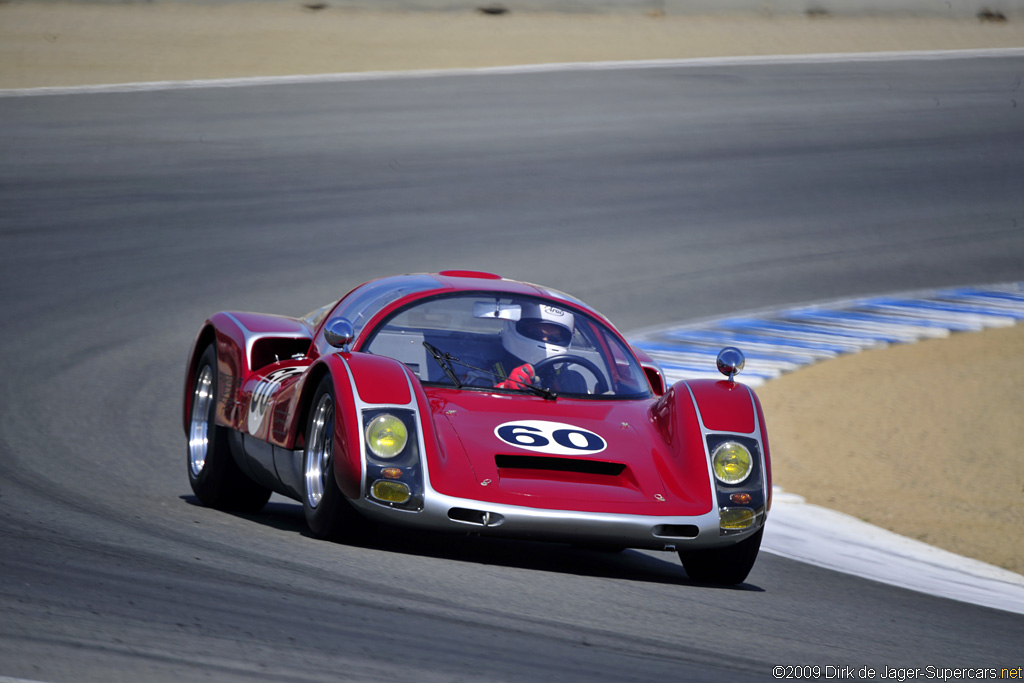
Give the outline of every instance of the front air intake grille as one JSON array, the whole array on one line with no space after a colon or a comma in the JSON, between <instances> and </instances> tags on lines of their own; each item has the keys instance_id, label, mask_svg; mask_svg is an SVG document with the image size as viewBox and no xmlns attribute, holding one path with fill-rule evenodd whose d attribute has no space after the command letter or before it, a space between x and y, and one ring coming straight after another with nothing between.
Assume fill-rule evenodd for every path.
<instances>
[{"instance_id":1,"label":"front air intake grille","mask_svg":"<svg viewBox=\"0 0 1024 683\"><path fill-rule=\"evenodd\" d=\"M495 456L496 465L500 469L540 470L611 476L613 477L622 474L626 466L620 463L571 458L541 456L507 455L499 454Z\"/></svg>"},{"instance_id":2,"label":"front air intake grille","mask_svg":"<svg viewBox=\"0 0 1024 683\"><path fill-rule=\"evenodd\" d=\"M694 525L659 525L654 528L653 535L662 538L696 538L699 534L699 528Z\"/></svg>"}]
</instances>

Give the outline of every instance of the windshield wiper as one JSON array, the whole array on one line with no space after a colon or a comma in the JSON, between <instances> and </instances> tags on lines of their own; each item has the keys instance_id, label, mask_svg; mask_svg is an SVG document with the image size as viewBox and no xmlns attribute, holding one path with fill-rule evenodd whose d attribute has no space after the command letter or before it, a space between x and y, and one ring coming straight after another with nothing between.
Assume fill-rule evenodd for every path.
<instances>
[{"instance_id":1,"label":"windshield wiper","mask_svg":"<svg viewBox=\"0 0 1024 683\"><path fill-rule=\"evenodd\" d=\"M555 400L557 397L557 393L550 389L520 382L518 381L513 381L520 388L512 390L526 390L548 400ZM500 376L495 373L489 373L500 380Z\"/></svg>"},{"instance_id":2,"label":"windshield wiper","mask_svg":"<svg viewBox=\"0 0 1024 683\"><path fill-rule=\"evenodd\" d=\"M468 364L447 352L443 352L424 340L423 345L458 388L462 388L462 384L457 378L451 365L455 363L471 370L481 372L501 381L507 379L494 372ZM548 400L556 400L557 394L550 389L519 382L515 382L522 390L526 390Z\"/></svg>"},{"instance_id":3,"label":"windshield wiper","mask_svg":"<svg viewBox=\"0 0 1024 683\"><path fill-rule=\"evenodd\" d=\"M422 341L423 345L446 374L459 389L463 386L458 379L450 363L459 361L446 352L442 352L427 341Z\"/></svg>"}]
</instances>

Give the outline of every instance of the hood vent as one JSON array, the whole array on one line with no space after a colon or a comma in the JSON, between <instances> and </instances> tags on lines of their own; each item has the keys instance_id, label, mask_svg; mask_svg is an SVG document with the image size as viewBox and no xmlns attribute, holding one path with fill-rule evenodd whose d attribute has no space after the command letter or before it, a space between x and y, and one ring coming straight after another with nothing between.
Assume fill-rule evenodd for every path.
<instances>
[{"instance_id":1,"label":"hood vent","mask_svg":"<svg viewBox=\"0 0 1024 683\"><path fill-rule=\"evenodd\" d=\"M623 473L626 466L620 463L561 457L541 456L511 455L499 454L495 456L496 465L500 469L538 470L600 475L615 477Z\"/></svg>"}]
</instances>

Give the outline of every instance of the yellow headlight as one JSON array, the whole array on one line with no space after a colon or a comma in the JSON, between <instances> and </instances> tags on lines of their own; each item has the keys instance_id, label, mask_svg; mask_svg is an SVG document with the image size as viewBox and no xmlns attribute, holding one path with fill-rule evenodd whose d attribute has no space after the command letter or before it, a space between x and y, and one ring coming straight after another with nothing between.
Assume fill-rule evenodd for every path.
<instances>
[{"instance_id":1,"label":"yellow headlight","mask_svg":"<svg viewBox=\"0 0 1024 683\"><path fill-rule=\"evenodd\" d=\"M411 496L410 488L405 483L388 480L378 480L372 485L371 490L373 496L381 501L401 504L407 502Z\"/></svg>"},{"instance_id":2,"label":"yellow headlight","mask_svg":"<svg viewBox=\"0 0 1024 683\"><path fill-rule=\"evenodd\" d=\"M382 414L372 420L367 426L365 431L367 446L378 457L388 459L398 456L405 448L408 438L407 430L404 423L395 416L388 414Z\"/></svg>"},{"instance_id":3,"label":"yellow headlight","mask_svg":"<svg viewBox=\"0 0 1024 683\"><path fill-rule=\"evenodd\" d=\"M712 454L712 463L715 476L722 482L726 484L737 484L745 480L752 470L752 457L748 449L738 442L732 441L727 441L716 447Z\"/></svg>"},{"instance_id":4,"label":"yellow headlight","mask_svg":"<svg viewBox=\"0 0 1024 683\"><path fill-rule=\"evenodd\" d=\"M737 530L748 528L755 522L755 515L754 511L748 508L722 508L720 511L720 526L722 529Z\"/></svg>"}]
</instances>

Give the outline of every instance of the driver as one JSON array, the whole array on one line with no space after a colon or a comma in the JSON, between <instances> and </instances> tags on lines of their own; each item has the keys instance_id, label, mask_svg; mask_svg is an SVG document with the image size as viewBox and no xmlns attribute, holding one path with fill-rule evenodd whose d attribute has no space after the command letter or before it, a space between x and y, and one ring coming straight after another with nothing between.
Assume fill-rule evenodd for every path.
<instances>
[{"instance_id":1,"label":"driver","mask_svg":"<svg viewBox=\"0 0 1024 683\"><path fill-rule=\"evenodd\" d=\"M501 335L502 347L520 364L510 372L507 379L496 384L495 388L522 389L525 385L535 383L536 377L533 365L549 358L566 354L572 341L574 329L574 317L572 313L552 306L541 304L523 303L520 318L516 321L505 320Z\"/></svg>"}]
</instances>

